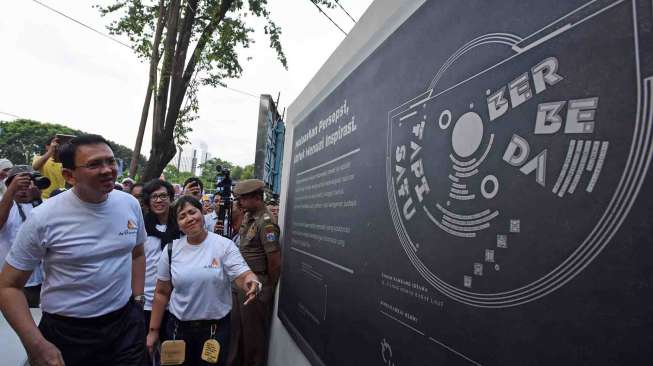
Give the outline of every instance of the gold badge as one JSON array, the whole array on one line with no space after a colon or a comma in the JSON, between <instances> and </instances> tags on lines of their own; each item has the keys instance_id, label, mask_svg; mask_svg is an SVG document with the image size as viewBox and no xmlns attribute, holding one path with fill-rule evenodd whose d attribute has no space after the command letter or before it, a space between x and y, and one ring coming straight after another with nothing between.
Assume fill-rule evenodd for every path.
<instances>
[{"instance_id":1,"label":"gold badge","mask_svg":"<svg viewBox=\"0 0 653 366\"><path fill-rule=\"evenodd\" d=\"M209 363L217 363L220 350L220 345L218 341L214 339L208 339L204 344L202 352L201 359Z\"/></svg>"},{"instance_id":2,"label":"gold badge","mask_svg":"<svg viewBox=\"0 0 653 366\"><path fill-rule=\"evenodd\" d=\"M246 237L249 241L250 240L256 235L256 227L257 226L253 225L252 226L248 231Z\"/></svg>"},{"instance_id":3,"label":"gold badge","mask_svg":"<svg viewBox=\"0 0 653 366\"><path fill-rule=\"evenodd\" d=\"M161 343L161 365L167 366L170 365L180 365L184 363L185 359L185 341L181 340L169 340Z\"/></svg>"}]
</instances>

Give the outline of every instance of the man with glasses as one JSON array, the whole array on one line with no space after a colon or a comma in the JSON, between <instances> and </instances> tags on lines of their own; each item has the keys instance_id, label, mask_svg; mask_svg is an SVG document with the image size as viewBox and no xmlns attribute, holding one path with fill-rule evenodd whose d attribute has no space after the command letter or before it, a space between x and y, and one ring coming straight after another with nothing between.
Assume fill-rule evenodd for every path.
<instances>
[{"instance_id":1,"label":"man with glasses","mask_svg":"<svg viewBox=\"0 0 653 366\"><path fill-rule=\"evenodd\" d=\"M59 154L63 167L63 175L72 188L48 200L33 210L31 215L21 227L0 274L0 310L21 339L32 365L130 365L141 365L144 357L144 321L141 308L143 299L145 260L143 246L146 237L145 226L138 201L126 193L113 190L118 167L109 143L99 135L86 135L76 137L62 147ZM22 288L32 272L42 259L45 277L42 287L41 302L43 316L37 328L29 313Z\"/></svg>"}]
</instances>

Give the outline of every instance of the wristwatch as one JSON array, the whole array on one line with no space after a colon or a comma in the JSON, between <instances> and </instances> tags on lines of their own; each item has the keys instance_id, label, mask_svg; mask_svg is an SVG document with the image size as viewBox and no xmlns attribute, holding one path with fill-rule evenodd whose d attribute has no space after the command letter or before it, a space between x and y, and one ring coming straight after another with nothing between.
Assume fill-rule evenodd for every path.
<instances>
[{"instance_id":1,"label":"wristwatch","mask_svg":"<svg viewBox=\"0 0 653 366\"><path fill-rule=\"evenodd\" d=\"M145 302L145 298L144 294L140 294L138 295L134 295L133 298L134 302L140 306L141 308L144 307Z\"/></svg>"}]
</instances>

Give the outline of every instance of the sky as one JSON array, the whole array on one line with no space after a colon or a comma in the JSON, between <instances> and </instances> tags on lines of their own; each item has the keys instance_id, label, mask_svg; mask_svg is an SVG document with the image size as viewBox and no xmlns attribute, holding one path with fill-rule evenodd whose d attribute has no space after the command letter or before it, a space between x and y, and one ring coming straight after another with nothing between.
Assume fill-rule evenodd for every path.
<instances>
[{"instance_id":1,"label":"sky","mask_svg":"<svg viewBox=\"0 0 653 366\"><path fill-rule=\"evenodd\" d=\"M148 65L137 58L131 50L51 11L32 0L0 1L0 112L44 122L58 123L91 133L97 133L132 149L135 141L147 82ZM189 136L194 147L207 147L209 154L242 166L254 163L259 94L280 95L278 108L280 112L290 105L345 37L309 0L268 0L271 17L282 29L281 41L288 60L288 71L282 67L262 30L262 23L252 25L258 30L252 37L256 42L239 54L244 71L241 78L227 81L227 86L243 92L222 88L203 87L199 92L200 118L192 123L193 132ZM108 33L105 27L109 20L100 16L93 4L113 2L108 0L38 0L43 3L101 32ZM358 20L373 0L338 0L354 19ZM339 8L324 10L345 32L349 32L355 23ZM147 157L151 144L151 124L148 120L142 151ZM11 116L0 113L0 120L13 120ZM126 39L114 36L126 43Z\"/></svg>"}]
</instances>

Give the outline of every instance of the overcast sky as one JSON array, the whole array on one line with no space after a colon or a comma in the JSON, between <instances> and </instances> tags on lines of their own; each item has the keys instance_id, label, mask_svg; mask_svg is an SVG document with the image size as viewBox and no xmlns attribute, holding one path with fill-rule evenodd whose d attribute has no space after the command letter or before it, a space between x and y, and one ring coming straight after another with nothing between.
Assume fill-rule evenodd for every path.
<instances>
[{"instance_id":1,"label":"overcast sky","mask_svg":"<svg viewBox=\"0 0 653 366\"><path fill-rule=\"evenodd\" d=\"M148 66L137 59L131 50L101 36L43 7L31 0L0 2L0 112L46 122L54 122L93 133L97 133L131 148L135 140L146 86ZM283 111L300 93L318 70L345 37L309 0L269 0L269 7L274 21L283 28L282 42L289 64L288 72L281 66L260 26L251 48L241 53L244 72L242 78L226 82L228 86L254 95L269 94L275 98L281 93L279 110ZM194 122L191 140L197 147L206 143L210 154L240 165L252 164L254 160L259 98L222 88L205 88L200 90L200 119ZM100 17L93 4L111 2L106 0L38 0L102 32L108 20ZM357 21L373 0L339 0L343 6ZM349 33L354 24L340 8L325 10L339 26ZM150 147L151 125L148 121L142 153L147 155ZM0 120L12 120L10 116L0 114Z\"/></svg>"}]
</instances>

